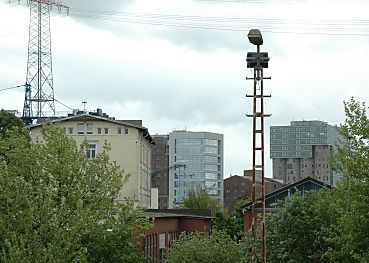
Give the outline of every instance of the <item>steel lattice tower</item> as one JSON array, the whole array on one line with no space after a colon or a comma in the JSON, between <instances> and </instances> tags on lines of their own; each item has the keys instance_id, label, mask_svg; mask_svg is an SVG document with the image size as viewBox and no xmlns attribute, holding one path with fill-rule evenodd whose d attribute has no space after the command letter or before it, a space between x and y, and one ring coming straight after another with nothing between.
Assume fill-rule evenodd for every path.
<instances>
[{"instance_id":1,"label":"steel lattice tower","mask_svg":"<svg viewBox=\"0 0 369 263\"><path fill-rule=\"evenodd\" d=\"M57 0L27 0L30 12L29 33L27 71L25 90L25 98L22 118L26 124L32 123L32 120L37 118L55 116L55 104L53 83L52 62L51 42L50 19L50 12L55 5L59 13L64 9L68 14L69 8Z\"/></svg>"}]
</instances>

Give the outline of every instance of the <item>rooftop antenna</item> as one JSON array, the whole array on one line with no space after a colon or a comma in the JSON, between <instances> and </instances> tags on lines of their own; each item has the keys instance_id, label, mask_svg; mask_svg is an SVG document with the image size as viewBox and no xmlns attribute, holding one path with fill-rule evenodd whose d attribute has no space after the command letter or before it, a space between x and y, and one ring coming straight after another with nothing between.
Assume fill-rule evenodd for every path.
<instances>
[{"instance_id":1,"label":"rooftop antenna","mask_svg":"<svg viewBox=\"0 0 369 263\"><path fill-rule=\"evenodd\" d=\"M87 100L83 100L82 102L83 106L83 111L86 112L86 108Z\"/></svg>"}]
</instances>

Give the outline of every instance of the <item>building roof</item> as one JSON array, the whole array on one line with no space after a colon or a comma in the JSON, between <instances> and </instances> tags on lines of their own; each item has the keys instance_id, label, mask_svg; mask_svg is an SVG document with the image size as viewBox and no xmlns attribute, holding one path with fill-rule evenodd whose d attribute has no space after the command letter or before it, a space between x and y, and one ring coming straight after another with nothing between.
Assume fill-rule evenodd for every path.
<instances>
[{"instance_id":1,"label":"building roof","mask_svg":"<svg viewBox=\"0 0 369 263\"><path fill-rule=\"evenodd\" d=\"M281 188L275 191L265 195L265 207L268 208L274 208L271 206L281 200L283 200L287 197L293 194L297 191L301 192L303 194L307 191L314 190L316 191L324 187L329 188L331 188L331 186L326 184L311 177L306 177L294 183ZM252 208L252 202L249 202L242 206L241 207L243 211L251 210Z\"/></svg>"},{"instance_id":2,"label":"building roof","mask_svg":"<svg viewBox=\"0 0 369 263\"><path fill-rule=\"evenodd\" d=\"M144 212L144 216L151 218L187 218L206 219L212 219L211 213L211 209L148 209Z\"/></svg>"},{"instance_id":3,"label":"building roof","mask_svg":"<svg viewBox=\"0 0 369 263\"><path fill-rule=\"evenodd\" d=\"M155 144L154 141L147 128L137 124L141 123L138 120L135 124L135 122L131 120L126 121L122 120L116 120L112 118L108 118L89 113L81 113L83 114L74 115L55 119L50 121L53 123L63 122L73 120L77 120L77 121L81 119L86 120L97 120L114 123L116 124L123 125L130 127L135 128L143 132L143 136L148 140L150 144ZM47 122L42 122L40 123L34 124L30 126L30 129L37 127L43 126Z\"/></svg>"},{"instance_id":4,"label":"building roof","mask_svg":"<svg viewBox=\"0 0 369 263\"><path fill-rule=\"evenodd\" d=\"M224 179L224 181L237 180L245 180L253 182L252 181L252 176L247 176L235 175L231 175L231 176ZM272 183L276 183L283 184L283 181L281 180L276 179L267 177L264 177L265 182ZM256 181L257 183L261 183L261 173L260 175L256 175Z\"/></svg>"}]
</instances>

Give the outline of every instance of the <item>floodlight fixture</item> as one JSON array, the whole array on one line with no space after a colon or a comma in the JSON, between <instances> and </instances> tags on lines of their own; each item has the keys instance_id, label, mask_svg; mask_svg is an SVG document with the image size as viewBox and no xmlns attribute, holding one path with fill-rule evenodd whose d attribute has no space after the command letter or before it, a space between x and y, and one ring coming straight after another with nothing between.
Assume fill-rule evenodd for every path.
<instances>
[{"instance_id":1,"label":"floodlight fixture","mask_svg":"<svg viewBox=\"0 0 369 263\"><path fill-rule=\"evenodd\" d=\"M263 68L268 68L268 62L270 59L268 56L268 52L258 52L260 53L254 52L249 52L248 51L246 60L247 62L247 68L254 68L258 65L257 62L258 58L259 60L259 65Z\"/></svg>"},{"instance_id":2,"label":"floodlight fixture","mask_svg":"<svg viewBox=\"0 0 369 263\"><path fill-rule=\"evenodd\" d=\"M258 46L263 44L263 40L262 35L259 29L251 29L248 34L248 38L251 43Z\"/></svg>"}]
</instances>

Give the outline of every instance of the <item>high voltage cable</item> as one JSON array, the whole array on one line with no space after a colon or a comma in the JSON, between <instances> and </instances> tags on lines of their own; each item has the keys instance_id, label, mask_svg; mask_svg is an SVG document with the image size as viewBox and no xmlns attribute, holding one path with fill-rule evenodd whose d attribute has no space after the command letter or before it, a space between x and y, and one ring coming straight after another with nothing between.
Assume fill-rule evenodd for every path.
<instances>
[{"instance_id":1,"label":"high voltage cable","mask_svg":"<svg viewBox=\"0 0 369 263\"><path fill-rule=\"evenodd\" d=\"M54 98L55 101L67 108L71 110L72 110L74 109L70 107L65 104Z\"/></svg>"},{"instance_id":2,"label":"high voltage cable","mask_svg":"<svg viewBox=\"0 0 369 263\"><path fill-rule=\"evenodd\" d=\"M227 31L245 31L249 28L257 25L263 32L278 33L301 34L336 35L343 36L369 36L369 20L309 20L305 19L297 20L265 18L251 18L229 17L202 16L170 14L150 13L116 12L117 11L84 9L71 8L69 16L88 19L117 22L139 24L185 28ZM272 1L264 0L250 0L246 3L266 3ZM237 1L235 0L198 0L196 1L208 2ZM287 1L280 0L277 2L296 3L295 1Z\"/></svg>"},{"instance_id":3,"label":"high voltage cable","mask_svg":"<svg viewBox=\"0 0 369 263\"><path fill-rule=\"evenodd\" d=\"M4 91L18 88L23 87L26 85L19 85L17 86L5 88L0 89L0 92ZM73 108L72 108L58 100L54 98L54 100L63 106L71 110L73 110Z\"/></svg>"},{"instance_id":4,"label":"high voltage cable","mask_svg":"<svg viewBox=\"0 0 369 263\"><path fill-rule=\"evenodd\" d=\"M252 4L256 3L256 4L275 3L275 2L285 4L295 4L298 2L291 0L253 0L196 0L199 2L209 2L228 3L237 3Z\"/></svg>"},{"instance_id":5,"label":"high voltage cable","mask_svg":"<svg viewBox=\"0 0 369 263\"><path fill-rule=\"evenodd\" d=\"M0 89L0 93L2 91L13 89L18 88L25 86L26 85L19 85L17 86L11 87Z\"/></svg>"},{"instance_id":6,"label":"high voltage cable","mask_svg":"<svg viewBox=\"0 0 369 263\"><path fill-rule=\"evenodd\" d=\"M75 10L77 15L88 15L107 16L130 17L147 19L151 18L151 19L176 20L200 21L223 22L258 22L277 24L288 24L292 22L298 24L312 24L319 25L323 24L334 25L369 25L369 20L346 20L342 19L332 20L324 20L320 19L316 20L302 19L298 20L269 18L251 18L229 17L202 16L169 14L147 13L121 12L119 12L104 10L78 9L72 9L71 12L72 17Z\"/></svg>"}]
</instances>

